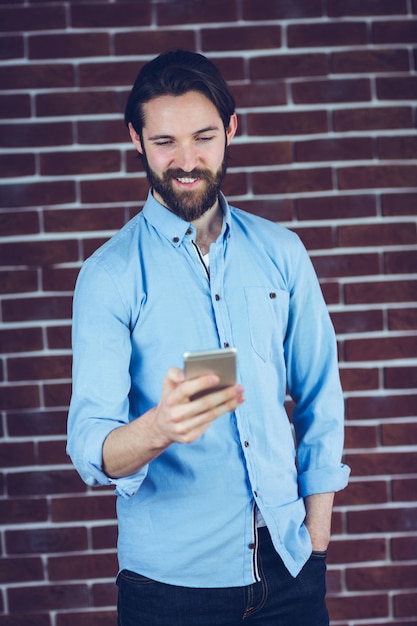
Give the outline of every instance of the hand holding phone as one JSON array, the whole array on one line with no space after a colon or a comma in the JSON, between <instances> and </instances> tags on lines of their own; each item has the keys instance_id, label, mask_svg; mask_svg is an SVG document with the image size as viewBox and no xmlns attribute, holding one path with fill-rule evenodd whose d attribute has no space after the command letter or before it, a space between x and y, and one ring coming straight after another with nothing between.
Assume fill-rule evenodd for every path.
<instances>
[{"instance_id":1,"label":"hand holding phone","mask_svg":"<svg viewBox=\"0 0 417 626\"><path fill-rule=\"evenodd\" d=\"M195 352L187 352L183 354L184 362L185 379L195 378L203 375L214 374L220 378L219 384L192 396L192 400L202 396L225 388L236 384L236 370L237 350L234 348L227 348L223 349L218 349Z\"/></svg>"}]
</instances>

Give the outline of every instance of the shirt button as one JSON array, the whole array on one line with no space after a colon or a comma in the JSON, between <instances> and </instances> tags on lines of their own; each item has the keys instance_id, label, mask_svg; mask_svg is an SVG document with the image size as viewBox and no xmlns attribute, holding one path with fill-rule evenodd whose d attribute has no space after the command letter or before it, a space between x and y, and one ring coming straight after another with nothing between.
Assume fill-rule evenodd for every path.
<instances>
[{"instance_id":1,"label":"shirt button","mask_svg":"<svg viewBox=\"0 0 417 626\"><path fill-rule=\"evenodd\" d=\"M215 300L218 301L220 300L220 295L218 294L215 295Z\"/></svg>"},{"instance_id":2,"label":"shirt button","mask_svg":"<svg viewBox=\"0 0 417 626\"><path fill-rule=\"evenodd\" d=\"M246 439L244 442L244 445L246 448L249 447L250 444L249 443Z\"/></svg>"},{"instance_id":3,"label":"shirt button","mask_svg":"<svg viewBox=\"0 0 417 626\"><path fill-rule=\"evenodd\" d=\"M223 344L224 348L227 348L231 345L227 342L223 342L225 343Z\"/></svg>"},{"instance_id":4,"label":"shirt button","mask_svg":"<svg viewBox=\"0 0 417 626\"><path fill-rule=\"evenodd\" d=\"M276 298L276 294L275 292L271 292L269 295L269 296L271 299L275 299Z\"/></svg>"},{"instance_id":5,"label":"shirt button","mask_svg":"<svg viewBox=\"0 0 417 626\"><path fill-rule=\"evenodd\" d=\"M173 237L172 241L175 243L178 243L179 241L179 237Z\"/></svg>"},{"instance_id":6,"label":"shirt button","mask_svg":"<svg viewBox=\"0 0 417 626\"><path fill-rule=\"evenodd\" d=\"M254 543L250 543L249 545L248 543L248 547L250 550L254 550L256 546L256 544Z\"/></svg>"},{"instance_id":7,"label":"shirt button","mask_svg":"<svg viewBox=\"0 0 417 626\"><path fill-rule=\"evenodd\" d=\"M187 235L191 235L192 233L193 232L191 228L187 229L186 233Z\"/></svg>"}]
</instances>

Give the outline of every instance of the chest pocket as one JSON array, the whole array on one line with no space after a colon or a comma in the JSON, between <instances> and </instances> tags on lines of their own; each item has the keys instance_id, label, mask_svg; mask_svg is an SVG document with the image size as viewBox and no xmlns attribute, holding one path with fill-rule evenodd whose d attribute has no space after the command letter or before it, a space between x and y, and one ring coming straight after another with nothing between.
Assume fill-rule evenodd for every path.
<instances>
[{"instance_id":1,"label":"chest pocket","mask_svg":"<svg viewBox=\"0 0 417 626\"><path fill-rule=\"evenodd\" d=\"M271 360L274 351L282 352L288 321L289 297L289 292L275 288L263 287L245 287L245 295L247 308L248 320L251 344L256 353L266 362Z\"/></svg>"}]
</instances>

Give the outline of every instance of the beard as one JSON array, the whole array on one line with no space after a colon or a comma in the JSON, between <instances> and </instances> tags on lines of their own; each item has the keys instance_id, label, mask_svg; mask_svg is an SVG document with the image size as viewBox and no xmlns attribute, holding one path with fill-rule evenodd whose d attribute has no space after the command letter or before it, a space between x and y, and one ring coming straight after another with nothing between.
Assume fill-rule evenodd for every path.
<instances>
[{"instance_id":1,"label":"beard","mask_svg":"<svg viewBox=\"0 0 417 626\"><path fill-rule=\"evenodd\" d=\"M205 213L214 205L218 198L221 186L227 170L228 160L228 156L227 149L225 149L223 161L218 171L214 173L209 170L195 168L189 172L179 169L172 168L165 171L161 177L156 174L150 167L145 153L142 154L143 164L147 177L149 183L155 192L157 192L162 199L165 206L172 212L185 221L191 222L199 218ZM178 190L174 188L173 178L199 178L205 182L203 190Z\"/></svg>"}]
</instances>

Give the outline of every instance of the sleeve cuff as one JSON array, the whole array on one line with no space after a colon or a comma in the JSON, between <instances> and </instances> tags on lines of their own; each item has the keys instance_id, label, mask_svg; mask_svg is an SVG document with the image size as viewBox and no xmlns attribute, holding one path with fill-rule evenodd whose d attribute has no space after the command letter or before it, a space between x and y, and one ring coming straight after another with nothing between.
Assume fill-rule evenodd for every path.
<instances>
[{"instance_id":1,"label":"sleeve cuff","mask_svg":"<svg viewBox=\"0 0 417 626\"><path fill-rule=\"evenodd\" d=\"M347 486L350 473L350 469L346 464L341 464L338 468L330 467L313 470L309 470L299 475L298 480L300 496L305 497L318 493L335 492L342 490Z\"/></svg>"}]
</instances>

